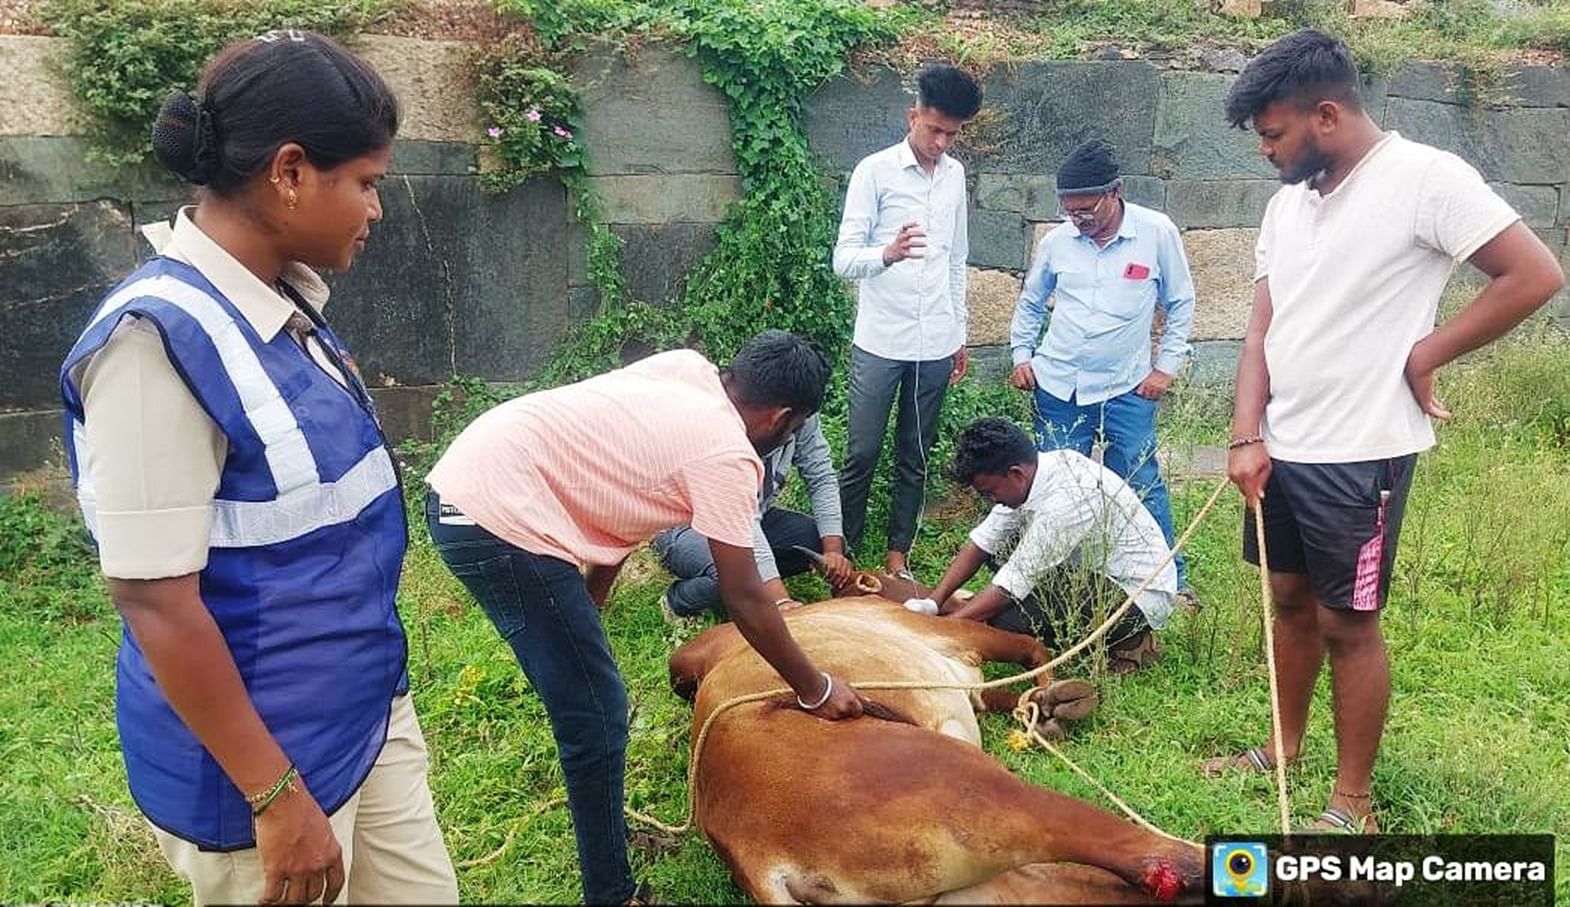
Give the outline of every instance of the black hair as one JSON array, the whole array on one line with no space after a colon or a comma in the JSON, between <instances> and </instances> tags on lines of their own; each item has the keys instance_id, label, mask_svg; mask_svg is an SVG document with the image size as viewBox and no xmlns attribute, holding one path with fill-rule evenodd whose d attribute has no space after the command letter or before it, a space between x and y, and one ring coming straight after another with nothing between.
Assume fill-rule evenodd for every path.
<instances>
[{"instance_id":1,"label":"black hair","mask_svg":"<svg viewBox=\"0 0 1570 907\"><path fill-rule=\"evenodd\" d=\"M153 125L152 148L159 163L184 180L208 187L219 195L233 195L266 168L280 147L291 142L301 145L310 164L325 170L388 146L398 130L399 102L375 69L325 36L289 28L230 45L208 62L199 80L196 97L178 90L165 101Z\"/></svg>"},{"instance_id":2,"label":"black hair","mask_svg":"<svg viewBox=\"0 0 1570 907\"><path fill-rule=\"evenodd\" d=\"M1358 93L1359 74L1346 45L1334 36L1315 29L1305 28L1281 38L1248 63L1230 88L1225 103L1225 116L1234 127L1243 128L1247 122L1277 100L1290 100L1307 110L1323 100L1335 100L1354 109L1362 108Z\"/></svg>"},{"instance_id":3,"label":"black hair","mask_svg":"<svg viewBox=\"0 0 1570 907\"><path fill-rule=\"evenodd\" d=\"M824 355L806 339L786 331L771 329L757 334L737 353L726 372L738 402L756 406L785 406L799 413L815 413L821 408L829 381L830 367Z\"/></svg>"},{"instance_id":4,"label":"black hair","mask_svg":"<svg viewBox=\"0 0 1570 907\"><path fill-rule=\"evenodd\" d=\"M1035 462L1037 451L1031 439L1018 425L1004 418L988 417L975 421L960 434L955 443L955 452L950 470L953 480L962 485L970 485L978 475L1003 476L1011 466Z\"/></svg>"},{"instance_id":5,"label":"black hair","mask_svg":"<svg viewBox=\"0 0 1570 907\"><path fill-rule=\"evenodd\" d=\"M973 118L980 109L982 101L981 89L973 77L967 73L949 64L935 63L923 67L917 74L918 102L921 106L934 109L945 115L964 121Z\"/></svg>"}]
</instances>

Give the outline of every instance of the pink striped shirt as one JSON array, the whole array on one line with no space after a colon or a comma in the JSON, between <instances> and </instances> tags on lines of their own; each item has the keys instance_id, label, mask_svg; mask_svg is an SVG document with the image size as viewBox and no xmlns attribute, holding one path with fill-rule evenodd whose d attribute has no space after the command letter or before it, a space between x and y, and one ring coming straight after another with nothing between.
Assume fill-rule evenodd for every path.
<instances>
[{"instance_id":1,"label":"pink striped shirt","mask_svg":"<svg viewBox=\"0 0 1570 907\"><path fill-rule=\"evenodd\" d=\"M716 367L695 351L678 350L649 357L628 367L567 386L530 394L492 408L460 433L426 478L445 504L451 504L494 535L524 550L578 564L615 564L662 529L689 523L705 537L750 550L763 464L747 438L743 421L724 391Z\"/></svg>"}]
</instances>

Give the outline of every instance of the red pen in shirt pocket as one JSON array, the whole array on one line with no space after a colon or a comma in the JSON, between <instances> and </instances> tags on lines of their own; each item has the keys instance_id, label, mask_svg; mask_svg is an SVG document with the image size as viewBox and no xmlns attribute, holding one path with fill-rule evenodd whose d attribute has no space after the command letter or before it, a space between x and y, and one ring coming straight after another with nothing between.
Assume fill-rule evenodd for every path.
<instances>
[{"instance_id":1,"label":"red pen in shirt pocket","mask_svg":"<svg viewBox=\"0 0 1570 907\"><path fill-rule=\"evenodd\" d=\"M1126 268L1123 275L1126 279L1137 280L1143 280L1149 278L1150 274L1150 270L1147 266L1137 263L1129 263Z\"/></svg>"}]
</instances>

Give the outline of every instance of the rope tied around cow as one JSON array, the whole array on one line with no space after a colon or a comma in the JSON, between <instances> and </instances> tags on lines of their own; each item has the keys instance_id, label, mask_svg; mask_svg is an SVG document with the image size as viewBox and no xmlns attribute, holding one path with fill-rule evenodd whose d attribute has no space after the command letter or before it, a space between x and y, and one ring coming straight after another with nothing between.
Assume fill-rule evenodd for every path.
<instances>
[{"instance_id":1,"label":"rope tied around cow","mask_svg":"<svg viewBox=\"0 0 1570 907\"><path fill-rule=\"evenodd\" d=\"M1106 635L1165 570L1213 508L1231 480L1223 477L1182 534L1174 541L1166 558L1104 621L1079 642L1042 665L1017 674L980 683L909 681L851 681L856 690L952 690L977 693L1039 678L1072 659ZM687 806L683 822L674 826L627 806L623 809L629 817L669 834L678 835L693 829L695 784L705 742L718 717L741 705L788 697L793 703L795 692L786 687L737 696L720 704L706 718L694 743L688 770ZM1149 831L1169 839L1200 846L1195 842L1167 833L1143 817L1042 736L1036 728L1041 715L1039 705L1029 699L1032 689L1022 693L1013 716L1023 724L1026 736L1060 759L1101 793L1134 822ZM1262 601L1265 609L1266 657L1270 670L1273 718L1276 741L1281 739L1276 672L1273 651L1268 573L1264 555L1263 518L1255 521L1260 530L1260 570L1263 584ZM1277 760L1277 781L1281 804L1283 835L1290 832L1286 784L1281 760ZM873 717L888 719L892 716L873 713Z\"/></svg>"}]
</instances>

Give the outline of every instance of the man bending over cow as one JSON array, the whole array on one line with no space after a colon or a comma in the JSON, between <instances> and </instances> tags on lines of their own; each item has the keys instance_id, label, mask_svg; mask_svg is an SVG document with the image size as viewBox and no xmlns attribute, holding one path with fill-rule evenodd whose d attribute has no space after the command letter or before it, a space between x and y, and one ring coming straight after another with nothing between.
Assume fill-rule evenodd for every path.
<instances>
[{"instance_id":1,"label":"man bending over cow","mask_svg":"<svg viewBox=\"0 0 1570 907\"><path fill-rule=\"evenodd\" d=\"M1151 630L1165 626L1177 593L1177 576L1162 529L1142 503L1137 493L1113 472L1070 448L1038 452L1028 434L1006 419L985 417L969 426L957 440L952 470L954 479L996 505L952 561L930 599L911 599L904 604L910 610L987 622L1004 630L1037 635L1050 649L1072 644L1077 638L1059 638L1065 629L1086 632L1100 619L1155 573L1156 579L1106 637L1111 671L1122 675L1152 664L1160 654ZM990 585L966 602L950 599L983 565L1001 562Z\"/></svg>"},{"instance_id":2,"label":"man bending over cow","mask_svg":"<svg viewBox=\"0 0 1570 907\"><path fill-rule=\"evenodd\" d=\"M628 861L623 792L628 723L628 698L599 616L628 553L662 529L688 523L708 539L720 590L741 635L797 693L801 708L826 720L857 717L863 704L853 689L820 670L794 641L757 572L752 548L761 466L758 453L777 447L821 407L829 374L829 364L804 339L782 331L765 331L749 341L723 373L697 352L681 350L659 354L608 374L508 401L481 415L459 435L429 474L426 521L441 558L472 594L513 651L550 718L563 769L587 904L629 903L636 889Z\"/></svg>"}]
</instances>

